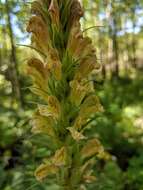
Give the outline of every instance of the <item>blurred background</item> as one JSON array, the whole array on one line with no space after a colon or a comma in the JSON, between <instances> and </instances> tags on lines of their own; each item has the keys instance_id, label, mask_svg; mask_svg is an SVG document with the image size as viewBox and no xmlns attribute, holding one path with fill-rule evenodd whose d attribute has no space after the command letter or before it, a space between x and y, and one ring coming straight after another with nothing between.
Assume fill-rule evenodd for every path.
<instances>
[{"instance_id":1,"label":"blurred background","mask_svg":"<svg viewBox=\"0 0 143 190\"><path fill-rule=\"evenodd\" d=\"M95 133L101 141L108 152L112 155L112 159L108 162L98 161L94 169L97 179L95 183L87 189L92 190L143 190L143 55L143 0L80 0L85 10L85 14L81 21L83 32L92 38L97 52L97 57L98 61L102 66L101 72L95 76L95 87L103 105L105 110L104 114L98 114L96 121L92 123L91 134ZM44 157L48 156L49 152L45 137L39 135L36 139L31 133L31 129L29 121L36 106L37 98L32 95L28 88L32 84L27 75L25 67L28 59L35 52L29 48L30 42L30 36L25 30L27 22L30 16L30 1L24 0L0 0L0 190L55 190L57 186L51 186L48 181L47 184L41 184L35 181L33 174L38 162Z\"/></svg>"}]
</instances>

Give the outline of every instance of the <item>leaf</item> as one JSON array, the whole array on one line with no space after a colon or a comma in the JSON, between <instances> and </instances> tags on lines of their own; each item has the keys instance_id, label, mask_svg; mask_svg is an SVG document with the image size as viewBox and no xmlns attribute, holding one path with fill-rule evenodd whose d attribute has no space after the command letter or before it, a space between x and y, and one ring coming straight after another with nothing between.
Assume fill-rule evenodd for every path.
<instances>
[{"instance_id":1,"label":"leaf","mask_svg":"<svg viewBox=\"0 0 143 190\"><path fill-rule=\"evenodd\" d=\"M71 134L71 136L72 136L74 140L79 141L85 139L86 139L86 138L83 134L79 132L75 129L72 127L68 127L67 130L69 130Z\"/></svg>"}]
</instances>

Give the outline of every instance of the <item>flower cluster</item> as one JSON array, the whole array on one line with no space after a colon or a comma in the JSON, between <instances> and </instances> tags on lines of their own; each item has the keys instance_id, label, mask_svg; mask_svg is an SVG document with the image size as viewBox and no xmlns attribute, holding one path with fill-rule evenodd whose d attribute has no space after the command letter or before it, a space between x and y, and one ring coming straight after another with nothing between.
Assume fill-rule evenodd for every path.
<instances>
[{"instance_id":1,"label":"flower cluster","mask_svg":"<svg viewBox=\"0 0 143 190\"><path fill-rule=\"evenodd\" d=\"M95 178L92 173L92 167L95 162L95 157L107 157L103 147L99 141L99 140L94 137L92 139L85 135L86 128L90 123L91 118L95 113L104 111L96 94L92 83L90 79L91 73L95 70L99 68L97 61L94 47L90 38L83 35L80 24L80 19L83 15L83 10L78 0L37 0L32 3L31 10L33 15L30 19L27 28L28 32L32 33L32 45L39 53L38 57L32 57L28 62L28 74L30 74L33 80L33 85L30 90L43 100L44 104L38 104L37 109L31 121L32 128L32 132L37 134L42 133L49 136L49 141L51 140L55 144L54 152L52 148L50 157L45 159L35 172L36 179L40 181L45 180L48 176L57 178L57 183L64 189L70 190L82 188L82 185L88 183L93 182Z\"/></svg>"}]
</instances>

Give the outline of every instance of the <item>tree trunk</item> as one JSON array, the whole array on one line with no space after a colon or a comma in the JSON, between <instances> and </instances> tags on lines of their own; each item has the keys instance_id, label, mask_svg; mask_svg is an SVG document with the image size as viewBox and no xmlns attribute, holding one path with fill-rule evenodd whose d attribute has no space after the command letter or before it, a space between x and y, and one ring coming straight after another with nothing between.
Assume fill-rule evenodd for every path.
<instances>
[{"instance_id":1,"label":"tree trunk","mask_svg":"<svg viewBox=\"0 0 143 190\"><path fill-rule=\"evenodd\" d=\"M12 26L10 14L10 9L8 0L6 0L6 8L7 18L7 22L9 33L10 40L11 50L10 60L11 66L10 64L12 75L13 73L13 78L12 85L14 90L14 94L15 94L18 101L20 107L21 107L23 102L22 97L21 88L20 90L19 74L17 62L16 53L16 49L14 43L14 36Z\"/></svg>"},{"instance_id":2,"label":"tree trunk","mask_svg":"<svg viewBox=\"0 0 143 190\"><path fill-rule=\"evenodd\" d=\"M136 42L135 31L136 25L135 14L135 10L132 11L133 17L132 15L133 25L133 30L132 43L132 63L133 67L137 68L135 67L137 67L136 62Z\"/></svg>"},{"instance_id":3,"label":"tree trunk","mask_svg":"<svg viewBox=\"0 0 143 190\"><path fill-rule=\"evenodd\" d=\"M114 2L111 2L112 12L112 27L111 25L112 31L112 35L113 51L113 57L115 64L115 69L113 73L114 75L118 77L119 75L119 59L118 50L119 52L117 37L117 23L116 14L114 8L115 8L114 6Z\"/></svg>"}]
</instances>

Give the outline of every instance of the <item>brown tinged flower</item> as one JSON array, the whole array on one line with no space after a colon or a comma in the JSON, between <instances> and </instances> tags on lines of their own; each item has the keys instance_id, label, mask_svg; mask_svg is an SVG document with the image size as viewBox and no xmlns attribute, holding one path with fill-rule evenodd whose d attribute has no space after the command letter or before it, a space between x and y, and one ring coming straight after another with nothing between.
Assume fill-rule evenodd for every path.
<instances>
[{"instance_id":1,"label":"brown tinged flower","mask_svg":"<svg viewBox=\"0 0 143 190\"><path fill-rule=\"evenodd\" d=\"M58 167L55 166L55 165L48 163L50 164L46 163L48 164L42 164L37 168L35 172L35 176L38 181L42 181L44 179L48 176L55 175L58 171Z\"/></svg>"},{"instance_id":2,"label":"brown tinged flower","mask_svg":"<svg viewBox=\"0 0 143 190\"><path fill-rule=\"evenodd\" d=\"M78 0L72 0L71 10L70 15L70 17L69 22L71 27L75 22L79 21L79 20L83 15L84 13L80 3Z\"/></svg>"},{"instance_id":3,"label":"brown tinged flower","mask_svg":"<svg viewBox=\"0 0 143 190\"><path fill-rule=\"evenodd\" d=\"M31 87L30 88L31 91L36 94L40 96L47 102L48 97L47 93L46 93L48 89L47 88L48 81L49 79L49 75L50 73L47 67L47 65L44 65L39 59L35 58L31 58L28 62L27 73L32 76L31 77L33 80L34 85Z\"/></svg>"},{"instance_id":4,"label":"brown tinged flower","mask_svg":"<svg viewBox=\"0 0 143 190\"><path fill-rule=\"evenodd\" d=\"M35 35L36 40L40 45L42 48L45 54L45 51L47 54L50 46L50 39L48 29L46 24L40 16L33 16L29 21L28 25L27 26L27 32L32 33L33 33L34 37Z\"/></svg>"},{"instance_id":5,"label":"brown tinged flower","mask_svg":"<svg viewBox=\"0 0 143 190\"><path fill-rule=\"evenodd\" d=\"M76 129L72 127L68 127L67 130L69 130L73 139L78 142L81 140L87 139L86 138L82 133L77 131Z\"/></svg>"},{"instance_id":6,"label":"brown tinged flower","mask_svg":"<svg viewBox=\"0 0 143 190\"><path fill-rule=\"evenodd\" d=\"M85 121L82 117L78 116L75 121L73 127L74 128L77 130L80 130L81 129L83 124L85 124L86 120Z\"/></svg>"},{"instance_id":7,"label":"brown tinged flower","mask_svg":"<svg viewBox=\"0 0 143 190\"><path fill-rule=\"evenodd\" d=\"M61 109L60 104L57 98L53 96L49 96L48 99L48 105L38 105L38 108L39 112L42 116L51 117L54 119L59 119L61 113Z\"/></svg>"},{"instance_id":8,"label":"brown tinged flower","mask_svg":"<svg viewBox=\"0 0 143 190\"><path fill-rule=\"evenodd\" d=\"M47 82L40 72L35 68L33 67L28 66L27 69L27 74L29 74L33 80L33 82L36 88L37 87L38 89L45 90L46 90L47 83L45 82Z\"/></svg>"},{"instance_id":9,"label":"brown tinged flower","mask_svg":"<svg viewBox=\"0 0 143 190\"><path fill-rule=\"evenodd\" d=\"M99 68L99 65L97 65L97 59L95 55L91 55L93 56L88 56L81 60L79 65L79 69L78 67L77 71L75 75L75 78L80 79L85 78L89 76L89 73L90 75L92 71Z\"/></svg>"},{"instance_id":10,"label":"brown tinged flower","mask_svg":"<svg viewBox=\"0 0 143 190\"><path fill-rule=\"evenodd\" d=\"M100 152L103 152L104 151L103 147L99 141L100 140L94 139L90 139L92 140L88 140L87 144L82 148L81 153L82 158L84 159L88 157L90 157Z\"/></svg>"},{"instance_id":11,"label":"brown tinged flower","mask_svg":"<svg viewBox=\"0 0 143 190\"><path fill-rule=\"evenodd\" d=\"M92 92L93 89L92 88L90 84L84 80L82 81L74 80L70 82L71 91L70 94L70 101L77 106L79 106L86 95L87 94L91 92Z\"/></svg>"},{"instance_id":12,"label":"brown tinged flower","mask_svg":"<svg viewBox=\"0 0 143 190\"><path fill-rule=\"evenodd\" d=\"M63 146L62 148L58 149L55 153L54 157L52 158L52 162L54 165L59 167L64 166L67 164L67 151L65 147Z\"/></svg>"},{"instance_id":13,"label":"brown tinged flower","mask_svg":"<svg viewBox=\"0 0 143 190\"><path fill-rule=\"evenodd\" d=\"M84 176L83 174L83 181L86 183L92 183L96 181L98 179L93 175L92 174L93 170L89 170Z\"/></svg>"},{"instance_id":14,"label":"brown tinged flower","mask_svg":"<svg viewBox=\"0 0 143 190\"><path fill-rule=\"evenodd\" d=\"M98 98L95 94L93 84L90 79L92 71L98 68L95 51L90 38L84 36L79 20L82 15L83 17L83 11L78 0L36 0L32 5L32 11L35 15L30 20L27 27L27 31L32 33L32 47L41 55L42 55L40 59L32 58L28 61L28 72L34 80L33 81L32 91L45 100L45 104L38 104L38 110L31 120L32 128L32 132L35 134L41 133L49 135L48 141L51 146L51 156L40 165L35 172L36 179L40 181L49 176L57 178L57 183L61 185L66 185L68 180L68 186L70 190L70 185L79 189L82 183L89 183L97 179L92 174L91 167L92 169L95 159L92 158L95 156L100 158L107 157L101 144L96 138L88 140L88 139L84 134L85 127L90 123L92 114L103 110ZM56 151L52 152L54 147L57 147Z\"/></svg>"},{"instance_id":15,"label":"brown tinged flower","mask_svg":"<svg viewBox=\"0 0 143 190\"><path fill-rule=\"evenodd\" d=\"M38 114L36 114L32 119L30 123L31 123L32 127L32 133L37 134L39 133L46 134L51 137L55 138L55 132L53 126L54 126L54 122L52 118L50 117L44 117Z\"/></svg>"},{"instance_id":16,"label":"brown tinged flower","mask_svg":"<svg viewBox=\"0 0 143 190\"><path fill-rule=\"evenodd\" d=\"M74 58L78 60L79 59L81 60L91 56L95 58L95 62L97 66L95 51L95 50L92 44L92 40L88 37L84 37L83 34L83 33L80 28L80 24L79 22L75 22L72 27L70 31L69 40L68 38L67 51L71 54L72 54Z\"/></svg>"},{"instance_id":17,"label":"brown tinged flower","mask_svg":"<svg viewBox=\"0 0 143 190\"><path fill-rule=\"evenodd\" d=\"M89 95L84 101L82 105L81 106L79 114L82 118L90 118L91 116L92 115L98 112L102 112L104 111L103 107L100 103L99 98L95 95Z\"/></svg>"},{"instance_id":18,"label":"brown tinged flower","mask_svg":"<svg viewBox=\"0 0 143 190\"><path fill-rule=\"evenodd\" d=\"M44 5L42 1L37 1L39 0L35 1L34 1L31 6L31 10L32 14L39 16L40 16L44 19L45 18L46 20L45 15L43 9L43 5Z\"/></svg>"},{"instance_id":19,"label":"brown tinged flower","mask_svg":"<svg viewBox=\"0 0 143 190\"><path fill-rule=\"evenodd\" d=\"M59 58L59 56L57 50L53 49L51 49L50 48L49 53L47 60L47 65L50 71L56 80L61 80L62 74L62 67L61 62Z\"/></svg>"},{"instance_id":20,"label":"brown tinged flower","mask_svg":"<svg viewBox=\"0 0 143 190\"><path fill-rule=\"evenodd\" d=\"M35 68L38 72L40 72L45 79L47 79L49 76L49 68L48 70L47 65L44 65L44 63L38 59L36 58L31 58L28 62L28 66Z\"/></svg>"},{"instance_id":21,"label":"brown tinged flower","mask_svg":"<svg viewBox=\"0 0 143 190\"><path fill-rule=\"evenodd\" d=\"M57 28L58 29L59 29L60 23L60 19L59 6L57 0L51 0L51 3L49 9L49 13L51 18L52 24L56 26Z\"/></svg>"},{"instance_id":22,"label":"brown tinged flower","mask_svg":"<svg viewBox=\"0 0 143 190\"><path fill-rule=\"evenodd\" d=\"M79 49L81 50L81 47L83 50L83 47L79 46L80 43L83 38L82 32L81 32L80 28L80 24L79 22L75 22L72 27L70 31L68 42L67 46L67 50L69 51L71 55L73 55L74 58L78 59L79 56L74 52L78 52L76 51ZM82 51L78 51L80 54L81 52Z\"/></svg>"}]
</instances>

